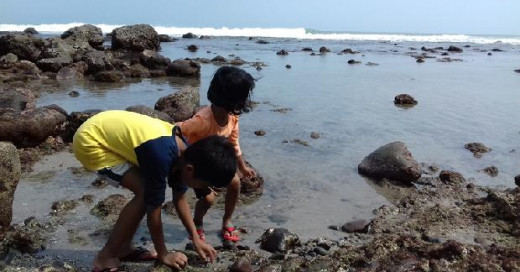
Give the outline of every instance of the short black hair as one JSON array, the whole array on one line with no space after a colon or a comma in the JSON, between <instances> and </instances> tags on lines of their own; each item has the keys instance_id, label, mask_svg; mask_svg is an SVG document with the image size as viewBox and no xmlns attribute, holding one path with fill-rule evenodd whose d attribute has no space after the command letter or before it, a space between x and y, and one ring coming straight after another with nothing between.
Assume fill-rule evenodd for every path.
<instances>
[{"instance_id":1,"label":"short black hair","mask_svg":"<svg viewBox=\"0 0 520 272\"><path fill-rule=\"evenodd\" d=\"M249 112L252 108L250 97L255 85L255 79L250 74L239 68L229 66L225 66L218 69L215 73L211 82L207 93L207 97L209 101L217 106L222 107L232 114L237 115Z\"/></svg>"},{"instance_id":2,"label":"short black hair","mask_svg":"<svg viewBox=\"0 0 520 272\"><path fill-rule=\"evenodd\" d=\"M217 187L227 187L230 183L236 172L237 166L236 152L234 147L225 137L219 136L209 136L198 141L188 147L184 152L183 158L185 164L190 164L194 166L194 178L207 182L210 186Z\"/></svg>"}]
</instances>

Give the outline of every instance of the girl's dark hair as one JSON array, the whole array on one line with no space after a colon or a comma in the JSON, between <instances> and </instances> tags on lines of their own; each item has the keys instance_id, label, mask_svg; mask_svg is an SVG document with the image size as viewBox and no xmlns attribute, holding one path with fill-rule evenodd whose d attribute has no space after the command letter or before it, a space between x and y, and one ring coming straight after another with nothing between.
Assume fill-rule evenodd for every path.
<instances>
[{"instance_id":1,"label":"girl's dark hair","mask_svg":"<svg viewBox=\"0 0 520 272\"><path fill-rule=\"evenodd\" d=\"M210 102L225 109L230 113L236 115L249 112L252 108L250 98L252 91L255 86L255 80L250 74L239 68L229 66L225 66L218 69L215 73L211 82L207 93L207 97Z\"/></svg>"},{"instance_id":2,"label":"girl's dark hair","mask_svg":"<svg viewBox=\"0 0 520 272\"><path fill-rule=\"evenodd\" d=\"M194 165L194 178L207 182L210 186L219 187L227 187L236 173L237 168L236 151L232 144L225 138L221 136L209 136L198 141L188 147L184 153L184 163Z\"/></svg>"}]
</instances>

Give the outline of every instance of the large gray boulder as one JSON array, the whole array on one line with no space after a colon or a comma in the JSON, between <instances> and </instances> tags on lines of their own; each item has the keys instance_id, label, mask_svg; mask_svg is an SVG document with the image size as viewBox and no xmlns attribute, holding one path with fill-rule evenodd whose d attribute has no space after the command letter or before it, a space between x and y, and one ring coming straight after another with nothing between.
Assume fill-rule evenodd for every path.
<instances>
[{"instance_id":1,"label":"large gray boulder","mask_svg":"<svg viewBox=\"0 0 520 272\"><path fill-rule=\"evenodd\" d=\"M34 94L30 90L22 88L9 88L5 87L0 89L0 113L4 111L12 111L19 112L30 109L34 109L36 103Z\"/></svg>"},{"instance_id":2,"label":"large gray boulder","mask_svg":"<svg viewBox=\"0 0 520 272\"><path fill-rule=\"evenodd\" d=\"M37 60L41 54L44 43L42 39L28 34L9 34L0 37L0 56L8 53L12 53L16 55L21 59L33 61Z\"/></svg>"},{"instance_id":3,"label":"large gray boulder","mask_svg":"<svg viewBox=\"0 0 520 272\"><path fill-rule=\"evenodd\" d=\"M119 49L124 49L141 52L146 49L158 51L160 48L160 42L158 34L152 26L145 24L136 24L138 25L125 26L118 28L114 29L112 33L112 49L116 50Z\"/></svg>"},{"instance_id":4,"label":"large gray boulder","mask_svg":"<svg viewBox=\"0 0 520 272\"><path fill-rule=\"evenodd\" d=\"M21 176L21 168L20 157L17 148L12 143L6 142L0 142L0 218L0 234L11 225L12 215L12 204L16 188Z\"/></svg>"},{"instance_id":5,"label":"large gray boulder","mask_svg":"<svg viewBox=\"0 0 520 272\"><path fill-rule=\"evenodd\" d=\"M163 112L167 114L176 122L183 121L192 117L196 110L200 105L200 95L198 89L193 87L189 87L182 90L164 97L160 98L155 105L155 110Z\"/></svg>"},{"instance_id":6,"label":"large gray boulder","mask_svg":"<svg viewBox=\"0 0 520 272\"><path fill-rule=\"evenodd\" d=\"M43 107L41 108L31 109L20 112L10 111L6 111L0 114L0 141L10 141L18 147L31 147L36 146L42 143L50 136L59 136L63 131L67 117L62 110L60 110Z\"/></svg>"},{"instance_id":7,"label":"large gray boulder","mask_svg":"<svg viewBox=\"0 0 520 272\"><path fill-rule=\"evenodd\" d=\"M65 40L69 43L77 47L83 48L87 47L87 44L92 47L99 50L103 50L104 37L101 29L100 28L90 24L86 24L81 26L71 28L64 32L60 37Z\"/></svg>"},{"instance_id":8,"label":"large gray boulder","mask_svg":"<svg viewBox=\"0 0 520 272\"><path fill-rule=\"evenodd\" d=\"M408 150L406 145L402 142L397 141L390 143L379 148L363 159L363 160L358 166L358 171L359 173L370 177L379 179L381 178L385 178L396 181L407 182L413 182L418 180L421 175L421 169L419 164Z\"/></svg>"},{"instance_id":9,"label":"large gray boulder","mask_svg":"<svg viewBox=\"0 0 520 272\"><path fill-rule=\"evenodd\" d=\"M167 75L170 76L197 77L200 77L200 68L201 68L199 64L191 60L178 59L178 60L173 61L168 67L166 71Z\"/></svg>"}]
</instances>

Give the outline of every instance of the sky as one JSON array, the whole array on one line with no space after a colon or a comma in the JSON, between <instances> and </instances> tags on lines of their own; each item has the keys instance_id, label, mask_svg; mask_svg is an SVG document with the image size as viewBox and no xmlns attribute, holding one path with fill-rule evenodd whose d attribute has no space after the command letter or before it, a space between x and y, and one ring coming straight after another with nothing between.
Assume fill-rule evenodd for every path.
<instances>
[{"instance_id":1,"label":"sky","mask_svg":"<svg viewBox=\"0 0 520 272\"><path fill-rule=\"evenodd\" d=\"M122 0L0 0L0 24L38 24L78 22L96 24L128 24L145 23L158 26L193 27L230 27L234 28L251 27L272 27L291 28L300 27L328 31L346 31L384 33L467 34L497 34L520 35L520 0L438 0L432 1L410 0L321 0L317 1L299 0L259 0L255 1L241 0Z\"/></svg>"}]
</instances>

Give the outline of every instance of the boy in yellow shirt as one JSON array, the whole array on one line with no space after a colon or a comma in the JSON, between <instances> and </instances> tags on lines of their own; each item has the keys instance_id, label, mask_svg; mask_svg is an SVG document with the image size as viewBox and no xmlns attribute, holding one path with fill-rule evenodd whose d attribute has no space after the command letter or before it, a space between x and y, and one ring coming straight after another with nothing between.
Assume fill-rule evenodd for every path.
<instances>
[{"instance_id":1,"label":"boy in yellow shirt","mask_svg":"<svg viewBox=\"0 0 520 272\"><path fill-rule=\"evenodd\" d=\"M136 195L123 209L106 244L94 260L94 271L121 271L121 261L130 260L128 256L136 257L133 261L151 260L156 259L173 268L182 269L187 263L187 257L179 252L168 252L164 239L161 216L161 207L165 199L166 184L171 187L175 206L181 220L187 231L195 237L193 241L195 249L202 259L214 261L216 254L214 248L198 237L185 193L189 187L201 189L212 187L226 187L234 176L237 166L234 147L222 137L208 137L188 146L181 134L179 127L163 121L140 114L124 111L106 111L91 117L78 129L73 139L73 147L75 155L85 168L107 177L117 184L132 191ZM131 242L139 224L145 214L156 253L148 252L139 252L139 256L135 256L136 249Z\"/></svg>"}]
</instances>

